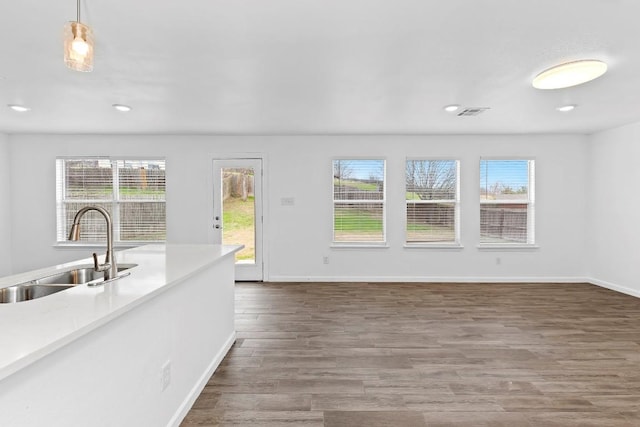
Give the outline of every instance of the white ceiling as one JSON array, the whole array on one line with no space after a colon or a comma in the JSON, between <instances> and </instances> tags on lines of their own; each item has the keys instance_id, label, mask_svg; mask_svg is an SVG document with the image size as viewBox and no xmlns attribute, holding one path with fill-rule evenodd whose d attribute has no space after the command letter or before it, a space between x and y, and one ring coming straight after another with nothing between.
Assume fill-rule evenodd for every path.
<instances>
[{"instance_id":1,"label":"white ceiling","mask_svg":"<svg viewBox=\"0 0 640 427\"><path fill-rule=\"evenodd\" d=\"M400 133L588 133L640 120L640 0L172 0L83 0L82 21L93 28L96 41L95 71L85 74L66 69L62 59L62 27L76 16L75 0L0 0L0 133L230 133L237 134ZM575 88L542 92L531 87L531 78L551 65L587 57L608 61L610 71L599 79ZM459 117L441 109L452 102L467 107L491 107L489 111L475 117ZM31 106L31 112L19 114L5 107L6 103ZM569 103L579 105L572 113L559 113L554 107ZM110 106L115 103L131 104L133 111L121 114Z\"/></svg>"}]
</instances>

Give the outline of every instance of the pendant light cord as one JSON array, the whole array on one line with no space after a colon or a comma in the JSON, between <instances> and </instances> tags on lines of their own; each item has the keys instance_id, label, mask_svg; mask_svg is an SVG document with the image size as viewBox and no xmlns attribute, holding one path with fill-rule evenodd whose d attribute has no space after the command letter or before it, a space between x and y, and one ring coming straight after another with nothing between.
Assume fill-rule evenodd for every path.
<instances>
[{"instance_id":1,"label":"pendant light cord","mask_svg":"<svg viewBox=\"0 0 640 427\"><path fill-rule=\"evenodd\" d=\"M77 22L80 23L80 4L81 0L77 0Z\"/></svg>"}]
</instances>

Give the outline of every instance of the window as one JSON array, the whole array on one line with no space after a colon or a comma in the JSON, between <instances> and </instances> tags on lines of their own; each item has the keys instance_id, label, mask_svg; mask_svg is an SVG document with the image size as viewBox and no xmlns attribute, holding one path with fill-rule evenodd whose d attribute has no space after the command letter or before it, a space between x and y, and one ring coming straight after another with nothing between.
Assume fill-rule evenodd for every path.
<instances>
[{"instance_id":1,"label":"window","mask_svg":"<svg viewBox=\"0 0 640 427\"><path fill-rule=\"evenodd\" d=\"M534 244L534 160L493 160L481 159L480 164L480 244Z\"/></svg>"},{"instance_id":2,"label":"window","mask_svg":"<svg viewBox=\"0 0 640 427\"><path fill-rule=\"evenodd\" d=\"M107 158L66 158L56 160L57 228L57 242L66 242L71 224L77 211L84 206L91 205L103 207L111 214L114 233L114 242L149 242L166 240L165 179L165 160L118 160ZM102 216L96 212L88 212L82 220L81 240L87 242L101 242L106 240L106 225Z\"/></svg>"},{"instance_id":3,"label":"window","mask_svg":"<svg viewBox=\"0 0 640 427\"><path fill-rule=\"evenodd\" d=\"M455 160L406 160L406 243L411 244L431 243L454 244L459 244L459 189L458 178L459 162Z\"/></svg>"},{"instance_id":4,"label":"window","mask_svg":"<svg viewBox=\"0 0 640 427\"><path fill-rule=\"evenodd\" d=\"M341 159L333 161L333 201L334 215L333 242L338 243L385 243L385 232L385 160L367 160L361 159L355 160Z\"/></svg>"}]
</instances>

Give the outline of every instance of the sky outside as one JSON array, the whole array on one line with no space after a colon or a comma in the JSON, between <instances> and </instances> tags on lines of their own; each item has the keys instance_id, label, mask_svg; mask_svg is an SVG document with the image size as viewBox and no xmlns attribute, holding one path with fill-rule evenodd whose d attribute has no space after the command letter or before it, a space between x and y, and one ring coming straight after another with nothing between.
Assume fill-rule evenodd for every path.
<instances>
[{"instance_id":1,"label":"sky outside","mask_svg":"<svg viewBox=\"0 0 640 427\"><path fill-rule=\"evenodd\" d=\"M504 187L509 187L514 190L517 190L524 186L528 189L528 179L529 173L528 168L529 160L481 160L480 165L480 187L484 189L494 187L498 182Z\"/></svg>"},{"instance_id":2,"label":"sky outside","mask_svg":"<svg viewBox=\"0 0 640 427\"><path fill-rule=\"evenodd\" d=\"M529 160L481 160L480 165L480 184L481 188L492 187L498 182L503 186L518 190L523 186L528 188L529 166ZM384 167L384 160L377 160L360 159L356 160L334 160L334 169L337 162L341 162L342 168L349 170L349 178L354 179L368 179L373 176L378 178L382 178Z\"/></svg>"},{"instance_id":3,"label":"sky outside","mask_svg":"<svg viewBox=\"0 0 640 427\"><path fill-rule=\"evenodd\" d=\"M334 160L334 170L335 172L337 162L340 162L342 169L350 171L347 178L359 180L367 180L372 177L376 177L376 179L382 179L384 174L384 160L377 160L360 159L356 160Z\"/></svg>"}]
</instances>

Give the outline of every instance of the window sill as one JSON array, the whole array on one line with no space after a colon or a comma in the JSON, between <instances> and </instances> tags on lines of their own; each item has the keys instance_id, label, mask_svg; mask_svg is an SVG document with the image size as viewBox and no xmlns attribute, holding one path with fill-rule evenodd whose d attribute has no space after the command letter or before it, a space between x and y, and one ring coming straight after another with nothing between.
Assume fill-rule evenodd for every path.
<instances>
[{"instance_id":1,"label":"window sill","mask_svg":"<svg viewBox=\"0 0 640 427\"><path fill-rule=\"evenodd\" d=\"M98 250L106 248L106 242L101 243L97 242L86 243L68 242L70 243L62 242L58 242L52 245L55 249L69 250L80 249L96 249ZM114 249L129 249L148 244L162 244L167 243L163 241L161 242L150 242L128 242L124 243L120 242L113 245Z\"/></svg>"},{"instance_id":2,"label":"window sill","mask_svg":"<svg viewBox=\"0 0 640 427\"><path fill-rule=\"evenodd\" d=\"M416 249L439 250L463 250L464 246L457 244L434 244L422 243L410 244L408 243L404 245L404 249Z\"/></svg>"},{"instance_id":3,"label":"window sill","mask_svg":"<svg viewBox=\"0 0 640 427\"><path fill-rule=\"evenodd\" d=\"M332 243L330 246L331 249L388 249L389 245L385 243L376 244L374 243L364 243L360 244L356 243L347 243L343 244L339 243Z\"/></svg>"},{"instance_id":4,"label":"window sill","mask_svg":"<svg viewBox=\"0 0 640 427\"><path fill-rule=\"evenodd\" d=\"M536 251L540 249L539 245L531 244L480 244L476 247L481 251Z\"/></svg>"}]
</instances>

